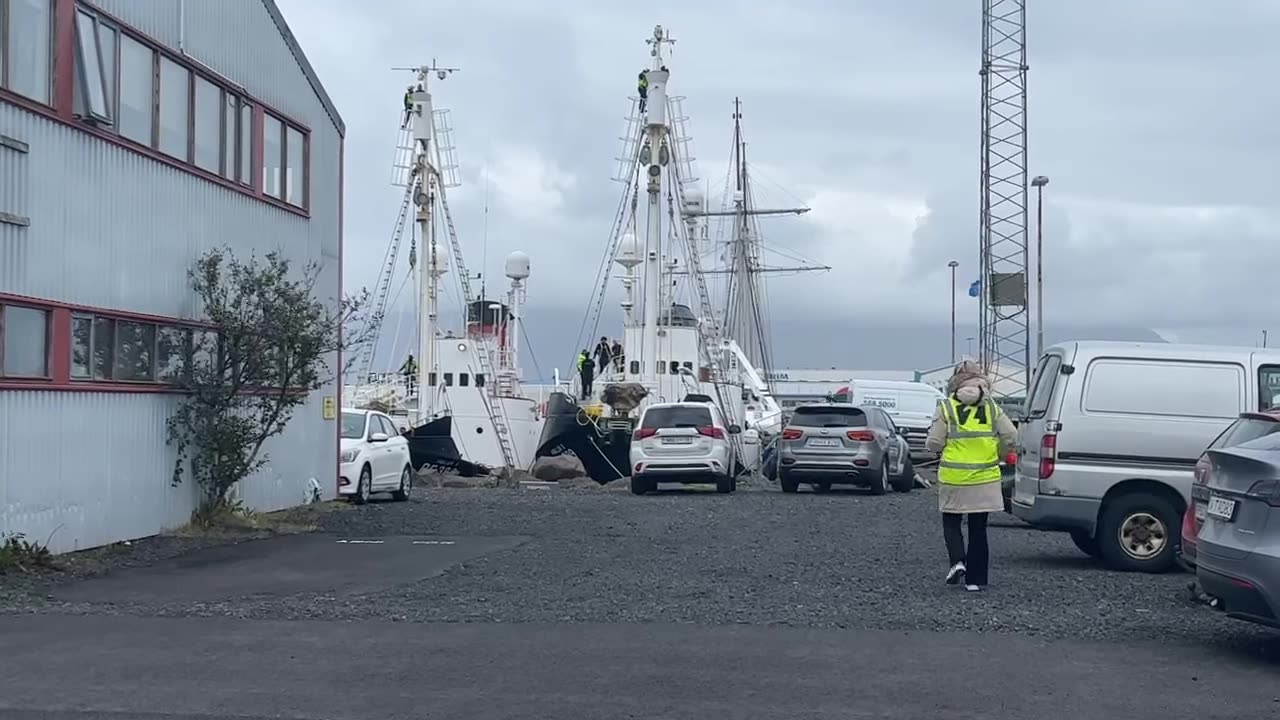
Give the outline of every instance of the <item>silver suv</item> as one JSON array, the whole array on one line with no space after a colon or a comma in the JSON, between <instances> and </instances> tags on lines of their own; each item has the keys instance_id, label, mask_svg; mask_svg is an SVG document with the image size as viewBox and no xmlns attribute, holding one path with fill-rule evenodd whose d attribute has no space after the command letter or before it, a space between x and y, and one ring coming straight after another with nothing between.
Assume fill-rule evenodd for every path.
<instances>
[{"instance_id":1,"label":"silver suv","mask_svg":"<svg viewBox=\"0 0 1280 720\"><path fill-rule=\"evenodd\" d=\"M801 482L809 483L820 492L828 491L834 483L866 486L875 494L885 494L890 487L899 492L908 492L913 488L915 475L907 442L888 414L878 408L830 403L801 406L795 409L778 441L778 478L783 492L794 493Z\"/></svg>"}]
</instances>

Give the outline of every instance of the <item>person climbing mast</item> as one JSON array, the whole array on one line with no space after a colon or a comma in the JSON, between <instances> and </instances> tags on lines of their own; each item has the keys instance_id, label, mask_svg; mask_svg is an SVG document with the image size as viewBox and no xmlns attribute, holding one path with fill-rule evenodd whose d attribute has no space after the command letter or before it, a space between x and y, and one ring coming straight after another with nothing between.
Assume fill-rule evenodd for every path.
<instances>
[{"instance_id":1,"label":"person climbing mast","mask_svg":"<svg viewBox=\"0 0 1280 720\"><path fill-rule=\"evenodd\" d=\"M647 101L648 81L645 70L639 73L638 83L639 105L639 112L643 114L646 111Z\"/></svg>"},{"instance_id":2,"label":"person climbing mast","mask_svg":"<svg viewBox=\"0 0 1280 720\"><path fill-rule=\"evenodd\" d=\"M412 115L414 111L414 88L411 84L406 90L403 97L404 111L404 119L402 123L402 129L407 129Z\"/></svg>"}]
</instances>

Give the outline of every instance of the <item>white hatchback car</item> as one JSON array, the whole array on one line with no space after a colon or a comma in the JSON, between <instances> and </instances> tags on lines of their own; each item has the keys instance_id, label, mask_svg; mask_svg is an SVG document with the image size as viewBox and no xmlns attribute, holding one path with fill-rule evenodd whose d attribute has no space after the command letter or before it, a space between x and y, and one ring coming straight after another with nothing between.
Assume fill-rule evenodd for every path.
<instances>
[{"instance_id":1,"label":"white hatchback car","mask_svg":"<svg viewBox=\"0 0 1280 720\"><path fill-rule=\"evenodd\" d=\"M631 468L630 488L633 493L641 495L656 489L658 482L702 483L714 482L719 493L729 493L736 489L734 452L728 436L742 431L737 425L727 425L718 407L704 402L653 403L645 408L633 433L629 452Z\"/></svg>"},{"instance_id":2,"label":"white hatchback car","mask_svg":"<svg viewBox=\"0 0 1280 720\"><path fill-rule=\"evenodd\" d=\"M390 416L371 410L344 408L341 413L341 438L338 494L360 504L367 502L372 494L388 492L398 501L408 500L412 484L413 473L408 442L398 431Z\"/></svg>"}]
</instances>

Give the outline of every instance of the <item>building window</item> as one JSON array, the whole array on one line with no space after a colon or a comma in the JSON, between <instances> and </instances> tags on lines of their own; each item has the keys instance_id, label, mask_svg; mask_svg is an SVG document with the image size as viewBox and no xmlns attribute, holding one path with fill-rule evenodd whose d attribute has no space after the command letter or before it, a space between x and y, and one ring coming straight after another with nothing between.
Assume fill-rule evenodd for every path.
<instances>
[{"instance_id":1,"label":"building window","mask_svg":"<svg viewBox=\"0 0 1280 720\"><path fill-rule=\"evenodd\" d=\"M0 376L16 377L44 378L49 376L49 329L50 313L46 310L16 305L0 305Z\"/></svg>"},{"instance_id":2,"label":"building window","mask_svg":"<svg viewBox=\"0 0 1280 720\"><path fill-rule=\"evenodd\" d=\"M187 367L187 359L192 351L192 333L191 329L168 326L160 326L157 342L156 375L158 380L168 382L176 382L184 379Z\"/></svg>"},{"instance_id":3,"label":"building window","mask_svg":"<svg viewBox=\"0 0 1280 720\"><path fill-rule=\"evenodd\" d=\"M286 175L286 193L285 200L289 203L298 207L304 207L305 172L304 168L305 150L305 142L303 133L292 127L286 127L285 159Z\"/></svg>"},{"instance_id":4,"label":"building window","mask_svg":"<svg viewBox=\"0 0 1280 720\"><path fill-rule=\"evenodd\" d=\"M284 124L271 114L264 114L263 121L263 177L262 190L264 194L282 200L282 170L284 163L284 151L283 138Z\"/></svg>"},{"instance_id":5,"label":"building window","mask_svg":"<svg viewBox=\"0 0 1280 720\"><path fill-rule=\"evenodd\" d=\"M37 111L50 116L56 111L76 117L94 133L109 132L188 165L204 177L216 176L235 184L241 192L286 203L301 210L309 207L309 131L277 112L265 111L261 134L254 133L256 102L219 73L154 41L96 9L92 0L67 0L67 14L53 11L57 0L0 0L0 89L51 107ZM55 107L53 88L55 35L70 42L55 49L70 58L71 82L66 96L72 108ZM262 188L253 185L261 177Z\"/></svg>"},{"instance_id":6,"label":"building window","mask_svg":"<svg viewBox=\"0 0 1280 720\"><path fill-rule=\"evenodd\" d=\"M238 128L238 142L240 151L239 180L243 185L251 185L253 174L252 153L254 140L252 131L253 123L253 105L242 101L240 108L240 122Z\"/></svg>"},{"instance_id":7,"label":"building window","mask_svg":"<svg viewBox=\"0 0 1280 720\"><path fill-rule=\"evenodd\" d=\"M458 379L458 385L461 387L465 387L469 386L469 373L460 373Z\"/></svg>"},{"instance_id":8,"label":"building window","mask_svg":"<svg viewBox=\"0 0 1280 720\"><path fill-rule=\"evenodd\" d=\"M195 362L212 362L217 349L217 334L213 331L83 314L72 316L70 378L78 380L111 380L131 382L151 382L174 383L185 379Z\"/></svg>"},{"instance_id":9,"label":"building window","mask_svg":"<svg viewBox=\"0 0 1280 720\"><path fill-rule=\"evenodd\" d=\"M157 326L153 324L123 321L116 321L115 340L114 375L115 379L125 381L151 381L155 379L155 358Z\"/></svg>"},{"instance_id":10,"label":"building window","mask_svg":"<svg viewBox=\"0 0 1280 720\"><path fill-rule=\"evenodd\" d=\"M149 147L153 146L154 128L154 52L147 46L131 38L122 35L120 39L119 105L118 129L121 135L138 143Z\"/></svg>"},{"instance_id":11,"label":"building window","mask_svg":"<svg viewBox=\"0 0 1280 720\"><path fill-rule=\"evenodd\" d=\"M74 110L79 117L91 119L110 126L114 113L112 95L107 82L108 73L114 74L114 31L105 26L100 27L96 16L77 9L75 29L76 42L75 51L77 81ZM104 44L104 36L108 38Z\"/></svg>"},{"instance_id":12,"label":"building window","mask_svg":"<svg viewBox=\"0 0 1280 720\"><path fill-rule=\"evenodd\" d=\"M159 135L158 148L161 152L181 160L188 160L189 103L191 76L189 71L174 61L162 57L160 61L159 111Z\"/></svg>"},{"instance_id":13,"label":"building window","mask_svg":"<svg viewBox=\"0 0 1280 720\"><path fill-rule=\"evenodd\" d=\"M46 105L51 103L53 0L0 0L0 36L0 87Z\"/></svg>"},{"instance_id":14,"label":"building window","mask_svg":"<svg viewBox=\"0 0 1280 720\"><path fill-rule=\"evenodd\" d=\"M306 206L307 179L306 164L307 154L306 147L307 139L303 132L270 113L265 113L263 124L263 193L301 208Z\"/></svg>"},{"instance_id":15,"label":"building window","mask_svg":"<svg viewBox=\"0 0 1280 720\"><path fill-rule=\"evenodd\" d=\"M213 173L220 173L223 148L222 135L223 112L222 89L204 78L195 77L194 112L193 118L194 128L194 162L196 166ZM233 115L232 133L234 134L234 119Z\"/></svg>"}]
</instances>

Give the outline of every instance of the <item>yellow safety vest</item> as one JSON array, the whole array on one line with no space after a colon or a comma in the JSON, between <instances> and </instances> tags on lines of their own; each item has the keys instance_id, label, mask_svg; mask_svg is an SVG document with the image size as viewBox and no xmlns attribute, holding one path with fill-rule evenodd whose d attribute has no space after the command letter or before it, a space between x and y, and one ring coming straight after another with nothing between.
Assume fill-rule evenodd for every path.
<instances>
[{"instance_id":1,"label":"yellow safety vest","mask_svg":"<svg viewBox=\"0 0 1280 720\"><path fill-rule=\"evenodd\" d=\"M952 396L940 404L947 426L947 440L940 459L938 473L939 482L950 485L975 485L1001 480L999 461L999 440L994 428L996 415L999 411L995 404L988 400L974 406L963 405Z\"/></svg>"}]
</instances>

